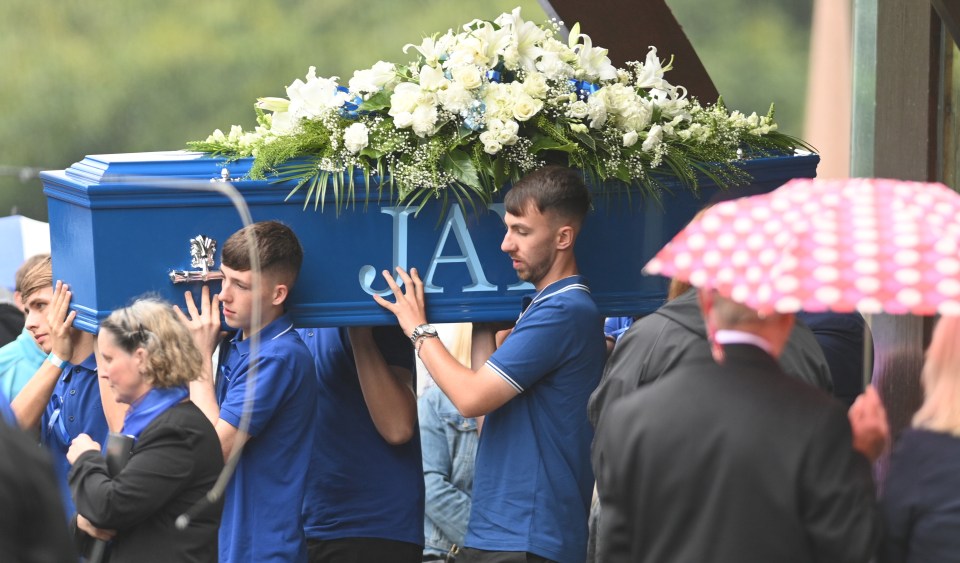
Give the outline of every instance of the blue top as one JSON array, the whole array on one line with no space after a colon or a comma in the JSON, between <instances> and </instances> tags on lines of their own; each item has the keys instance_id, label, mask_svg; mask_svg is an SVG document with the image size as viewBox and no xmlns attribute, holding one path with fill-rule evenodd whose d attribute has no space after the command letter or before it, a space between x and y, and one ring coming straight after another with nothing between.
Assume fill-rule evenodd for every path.
<instances>
[{"instance_id":1,"label":"blue top","mask_svg":"<svg viewBox=\"0 0 960 563\"><path fill-rule=\"evenodd\" d=\"M405 444L392 446L383 439L374 425L361 390L352 348L346 328L312 328L298 330L316 363L320 391L317 405L318 431L303 510L305 531L308 538L321 540L364 537L386 539L423 545L424 486L419 431ZM411 342L397 326L373 328L374 339L387 364L414 371L414 355Z\"/></svg>"},{"instance_id":2,"label":"blue top","mask_svg":"<svg viewBox=\"0 0 960 563\"><path fill-rule=\"evenodd\" d=\"M15 397L39 368L46 357L46 355L33 338L29 331L24 329L14 341L0 348L0 390L11 400Z\"/></svg>"},{"instance_id":3,"label":"blue top","mask_svg":"<svg viewBox=\"0 0 960 563\"><path fill-rule=\"evenodd\" d=\"M261 340L255 363L257 367L249 432L251 436L225 492L223 513L219 535L219 562L283 562L306 561L306 548L300 515L311 451L314 446L317 386L314 366L309 352L295 331L289 315L282 315L260 331ZM242 340L238 331L235 336L221 345L227 348L222 355L216 383L217 402L220 406L220 418L235 427L239 428L251 361L249 340Z\"/></svg>"},{"instance_id":4,"label":"blue top","mask_svg":"<svg viewBox=\"0 0 960 563\"><path fill-rule=\"evenodd\" d=\"M424 520L425 554L434 555L446 555L454 544L463 545L470 513L472 488L478 437L477 419L463 417L437 385L426 389L418 401L419 424L423 450L423 473L426 489L425 516Z\"/></svg>"},{"instance_id":5,"label":"blue top","mask_svg":"<svg viewBox=\"0 0 960 563\"><path fill-rule=\"evenodd\" d=\"M509 337L485 364L515 388L519 394L486 417L480 438L473 494L473 504L465 545L478 549L498 551L525 551L563 563L582 563L586 557L588 512L594 480L589 458L593 432L587 416L587 400L601 378L605 357L603 321L581 276L571 276L552 283L534 297L524 299L526 307Z\"/></svg>"},{"instance_id":6,"label":"blue top","mask_svg":"<svg viewBox=\"0 0 960 563\"><path fill-rule=\"evenodd\" d=\"M68 518L75 514L75 507L70 493L67 479L71 466L67 459L66 454L73 439L81 433L86 433L96 442L104 444L109 432L101 400L95 355L92 354L79 365L66 365L54 388L51 398L41 419L40 440L51 451L55 471Z\"/></svg>"},{"instance_id":7,"label":"blue top","mask_svg":"<svg viewBox=\"0 0 960 563\"><path fill-rule=\"evenodd\" d=\"M902 432L893 451L880 505L885 532L877 558L878 563L930 563L956 560L960 551L960 457L960 438L949 434L918 429L907 429Z\"/></svg>"},{"instance_id":8,"label":"blue top","mask_svg":"<svg viewBox=\"0 0 960 563\"><path fill-rule=\"evenodd\" d=\"M17 427L17 421L14 413L10 406L10 403L5 393L0 389L0 420L1 420L12 427Z\"/></svg>"},{"instance_id":9,"label":"blue top","mask_svg":"<svg viewBox=\"0 0 960 563\"><path fill-rule=\"evenodd\" d=\"M634 318L629 316L623 316L621 317L609 317L604 320L604 333L606 337L611 338L618 342L623 333L632 325Z\"/></svg>"}]
</instances>

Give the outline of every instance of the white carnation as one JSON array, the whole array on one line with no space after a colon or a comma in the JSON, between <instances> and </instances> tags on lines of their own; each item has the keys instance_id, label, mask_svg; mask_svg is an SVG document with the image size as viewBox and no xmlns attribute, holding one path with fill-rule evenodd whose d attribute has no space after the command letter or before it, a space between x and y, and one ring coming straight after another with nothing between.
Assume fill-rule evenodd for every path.
<instances>
[{"instance_id":1,"label":"white carnation","mask_svg":"<svg viewBox=\"0 0 960 563\"><path fill-rule=\"evenodd\" d=\"M449 86L438 93L438 98L441 105L444 109L452 113L458 114L467 110L471 107L475 100L472 94L459 83L455 82L451 82Z\"/></svg>"},{"instance_id":2,"label":"white carnation","mask_svg":"<svg viewBox=\"0 0 960 563\"><path fill-rule=\"evenodd\" d=\"M344 144L349 151L354 154L359 152L369 145L369 131L366 125L362 123L353 123L345 130L343 138Z\"/></svg>"},{"instance_id":3,"label":"white carnation","mask_svg":"<svg viewBox=\"0 0 960 563\"><path fill-rule=\"evenodd\" d=\"M421 137L429 136L435 133L437 129L438 113L436 106L419 105L414 111L412 115L412 119L411 123L414 133Z\"/></svg>"}]
</instances>

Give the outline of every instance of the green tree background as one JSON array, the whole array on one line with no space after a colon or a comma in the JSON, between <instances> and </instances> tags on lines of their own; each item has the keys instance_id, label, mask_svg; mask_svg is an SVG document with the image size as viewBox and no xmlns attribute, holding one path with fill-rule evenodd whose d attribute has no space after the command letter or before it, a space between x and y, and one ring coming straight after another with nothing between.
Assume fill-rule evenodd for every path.
<instances>
[{"instance_id":1,"label":"green tree background","mask_svg":"<svg viewBox=\"0 0 960 563\"><path fill-rule=\"evenodd\" d=\"M46 203L36 170L65 168L89 154L181 149L186 141L205 138L214 128L227 129L231 124L254 125L253 103L258 96L284 96L284 87L315 65L319 75L349 78L355 69L368 67L378 60L405 62L410 58L401 52L402 45L478 18L489 19L520 5L525 18L540 22L547 17L535 0L402 0L363 2L340 0L299 1L209 0L168 0L161 2L3 0L0 9L0 99L6 112L0 123L0 215L16 212L45 221ZM731 109L763 112L775 101L782 131L800 135L802 127L811 2L793 0L667 0ZM584 29L602 47L602 31ZM641 5L635 13L626 18L643 18Z\"/></svg>"}]
</instances>

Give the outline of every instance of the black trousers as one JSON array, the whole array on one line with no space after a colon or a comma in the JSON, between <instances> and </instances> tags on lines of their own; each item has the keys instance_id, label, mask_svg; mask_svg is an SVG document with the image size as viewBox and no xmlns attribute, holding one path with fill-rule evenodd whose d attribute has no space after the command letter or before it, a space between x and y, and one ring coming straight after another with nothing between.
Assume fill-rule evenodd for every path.
<instances>
[{"instance_id":1,"label":"black trousers","mask_svg":"<svg viewBox=\"0 0 960 563\"><path fill-rule=\"evenodd\" d=\"M457 558L457 563L554 563L550 560L534 554L526 552L508 552L488 551L471 548L461 548Z\"/></svg>"},{"instance_id":2,"label":"black trousers","mask_svg":"<svg viewBox=\"0 0 960 563\"><path fill-rule=\"evenodd\" d=\"M332 540L307 540L308 554L308 563L420 563L423 552L422 546L410 543L377 538L344 538Z\"/></svg>"}]
</instances>

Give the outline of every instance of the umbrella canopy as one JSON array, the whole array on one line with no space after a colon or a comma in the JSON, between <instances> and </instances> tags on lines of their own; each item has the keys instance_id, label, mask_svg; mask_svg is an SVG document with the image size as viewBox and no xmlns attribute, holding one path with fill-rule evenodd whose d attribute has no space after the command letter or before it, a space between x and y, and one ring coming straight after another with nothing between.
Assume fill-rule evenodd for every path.
<instances>
[{"instance_id":1,"label":"umbrella canopy","mask_svg":"<svg viewBox=\"0 0 960 563\"><path fill-rule=\"evenodd\" d=\"M682 279L697 287L714 290L761 313L808 311L824 311L929 315L934 314L960 314L960 195L941 184L872 179L817 180L797 179L769 193L720 203L690 223L647 264L644 271Z\"/></svg>"},{"instance_id":2,"label":"umbrella canopy","mask_svg":"<svg viewBox=\"0 0 960 563\"><path fill-rule=\"evenodd\" d=\"M37 254L50 252L50 235L48 223L17 215L0 218L0 286L13 292L15 283L15 272L26 258Z\"/></svg>"}]
</instances>

